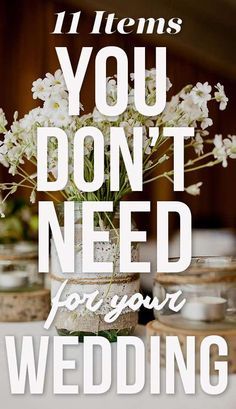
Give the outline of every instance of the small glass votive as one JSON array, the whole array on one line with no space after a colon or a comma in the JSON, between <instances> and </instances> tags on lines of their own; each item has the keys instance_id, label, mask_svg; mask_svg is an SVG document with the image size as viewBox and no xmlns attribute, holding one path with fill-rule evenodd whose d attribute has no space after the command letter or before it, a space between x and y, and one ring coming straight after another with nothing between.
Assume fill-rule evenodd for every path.
<instances>
[{"instance_id":1,"label":"small glass votive","mask_svg":"<svg viewBox=\"0 0 236 409\"><path fill-rule=\"evenodd\" d=\"M43 288L43 274L38 274L37 257L37 245L30 242L19 242L17 243L0 245L0 292L21 292L38 290Z\"/></svg>"},{"instance_id":2,"label":"small glass votive","mask_svg":"<svg viewBox=\"0 0 236 409\"><path fill-rule=\"evenodd\" d=\"M155 318L165 324L176 327L185 328L198 328L205 329L209 324L214 326L215 329L220 328L232 328L236 327L236 258L232 257L219 257L214 256L210 257L194 257L188 269L180 273L157 273L155 277L153 293L161 302L165 299L167 293L172 294L180 290L182 293L181 298L186 300L185 304L178 313L173 312L167 304L161 311L154 311Z\"/></svg>"}]
</instances>

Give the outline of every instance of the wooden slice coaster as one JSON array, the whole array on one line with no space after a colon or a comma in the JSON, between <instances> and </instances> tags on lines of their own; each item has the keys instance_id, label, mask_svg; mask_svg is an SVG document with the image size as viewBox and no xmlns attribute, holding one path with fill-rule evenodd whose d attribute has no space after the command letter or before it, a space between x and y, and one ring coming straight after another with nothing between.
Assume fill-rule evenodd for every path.
<instances>
[{"instance_id":1,"label":"wooden slice coaster","mask_svg":"<svg viewBox=\"0 0 236 409\"><path fill-rule=\"evenodd\" d=\"M219 357L218 352L218 347L215 345L212 346L211 351L211 373L215 373L214 369L214 365L215 361L225 360L227 359L228 363L229 373L236 373L236 330L235 326L231 328L227 329L220 329L216 330L208 329L202 330L192 329L187 329L179 328L168 326L156 320L147 323L146 330L148 342L148 349L150 352L150 336L159 336L161 341L161 351L160 355L161 365L165 367L166 361L166 342L165 338L168 336L177 336L179 340L182 349L183 355L186 359L186 354L187 336L195 336L195 347L196 367L196 371L199 372L200 355L200 351L201 343L205 337L213 335L222 337L226 340L228 347L228 357Z\"/></svg>"},{"instance_id":2,"label":"wooden slice coaster","mask_svg":"<svg viewBox=\"0 0 236 409\"><path fill-rule=\"evenodd\" d=\"M39 321L43 321L47 319L50 309L50 291L46 289L34 291L28 292L0 292L0 322L20 322Z\"/></svg>"}]
</instances>

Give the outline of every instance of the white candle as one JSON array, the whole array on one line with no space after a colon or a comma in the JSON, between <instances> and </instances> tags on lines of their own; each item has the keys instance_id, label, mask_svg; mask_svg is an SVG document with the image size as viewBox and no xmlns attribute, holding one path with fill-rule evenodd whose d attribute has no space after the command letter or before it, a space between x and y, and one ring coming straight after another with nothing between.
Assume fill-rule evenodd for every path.
<instances>
[{"instance_id":1,"label":"white candle","mask_svg":"<svg viewBox=\"0 0 236 409\"><path fill-rule=\"evenodd\" d=\"M0 289L10 289L22 287L26 286L28 283L28 277L26 272L22 271L8 271L10 272L0 274Z\"/></svg>"},{"instance_id":2,"label":"white candle","mask_svg":"<svg viewBox=\"0 0 236 409\"><path fill-rule=\"evenodd\" d=\"M223 320L225 316L226 306L227 300L223 298L219 297L209 296L202 296L200 297L196 297L188 299L185 304L181 311L182 316L187 319L191 320L208 321L218 321Z\"/></svg>"}]
</instances>

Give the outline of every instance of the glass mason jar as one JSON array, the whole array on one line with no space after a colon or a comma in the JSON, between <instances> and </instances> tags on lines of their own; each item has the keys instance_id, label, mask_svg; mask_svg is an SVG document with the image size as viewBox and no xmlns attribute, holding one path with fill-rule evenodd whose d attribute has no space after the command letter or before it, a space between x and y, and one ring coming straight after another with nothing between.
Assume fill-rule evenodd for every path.
<instances>
[{"instance_id":1,"label":"glass mason jar","mask_svg":"<svg viewBox=\"0 0 236 409\"><path fill-rule=\"evenodd\" d=\"M75 310L71 311L64 307L60 307L57 312L54 322L59 335L71 335L78 336L81 342L84 336L95 335L105 336L111 342L115 342L120 335L130 335L133 331L138 321L138 312L126 308L116 320L111 323L107 323L104 319L106 315L112 308L110 305L111 300L115 294L120 298L125 295L130 297L139 291L139 275L131 273L119 273L119 214L103 213L94 215L94 229L101 230L105 229L109 232L110 242L96 242L94 245L94 262L113 262L113 273L83 273L82 268L82 202L75 202L75 249L75 272L71 274L62 272L59 260L53 239L51 241L51 298L55 297L64 280L68 280L60 299L65 301L70 295L75 294L82 299L84 295L90 294L99 291L95 301L103 300L98 310L93 312L86 308L84 303L79 305ZM63 233L64 213L64 203L57 205L58 219ZM132 245L131 256L132 261L138 261L138 249L136 245Z\"/></svg>"},{"instance_id":2,"label":"glass mason jar","mask_svg":"<svg viewBox=\"0 0 236 409\"><path fill-rule=\"evenodd\" d=\"M35 243L22 241L14 244L4 244L0 245L0 293L5 292L31 292L43 288L43 274L38 274L37 250L37 246Z\"/></svg>"},{"instance_id":3,"label":"glass mason jar","mask_svg":"<svg viewBox=\"0 0 236 409\"><path fill-rule=\"evenodd\" d=\"M179 300L186 299L184 306L180 311L175 313L170 309L168 303L161 311L154 311L155 318L164 324L174 327L185 328L208 329L209 325L213 329L225 329L236 328L236 258L232 257L210 256L212 257L194 257L189 267L186 271L179 273L157 273L155 277L154 284L153 295L157 297L160 302L164 300L167 293L172 294L180 290L182 294Z\"/></svg>"}]
</instances>

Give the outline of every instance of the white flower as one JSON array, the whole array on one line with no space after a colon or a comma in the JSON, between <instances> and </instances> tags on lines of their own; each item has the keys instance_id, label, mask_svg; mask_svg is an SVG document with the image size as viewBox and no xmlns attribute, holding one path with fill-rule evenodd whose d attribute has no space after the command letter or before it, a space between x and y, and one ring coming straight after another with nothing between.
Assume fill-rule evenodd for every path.
<instances>
[{"instance_id":1,"label":"white flower","mask_svg":"<svg viewBox=\"0 0 236 409\"><path fill-rule=\"evenodd\" d=\"M101 122L105 121L106 117L97 110L99 109L95 108L94 107L93 114L93 121L98 123Z\"/></svg>"},{"instance_id":2,"label":"white flower","mask_svg":"<svg viewBox=\"0 0 236 409\"><path fill-rule=\"evenodd\" d=\"M2 109L1 107L0 109L0 132L3 132L4 131L7 124L7 120L6 119L5 114Z\"/></svg>"},{"instance_id":3,"label":"white flower","mask_svg":"<svg viewBox=\"0 0 236 409\"><path fill-rule=\"evenodd\" d=\"M58 69L54 74L48 73L46 75L48 85L52 87L56 87L59 89L66 89L66 85L65 82L61 69Z\"/></svg>"},{"instance_id":4,"label":"white flower","mask_svg":"<svg viewBox=\"0 0 236 409\"><path fill-rule=\"evenodd\" d=\"M51 97L46 100L44 104L43 111L43 112L50 120L55 126L66 126L70 123L72 119L68 114L68 102L66 99L62 99L60 95L52 94Z\"/></svg>"},{"instance_id":5,"label":"white flower","mask_svg":"<svg viewBox=\"0 0 236 409\"><path fill-rule=\"evenodd\" d=\"M173 96L169 102L167 102L161 118L163 122L168 123L170 122L170 126L171 124L171 122L174 121L176 117L179 117L178 106L179 102L179 98L177 94L176 96ZM173 127L174 125L174 124L172 125Z\"/></svg>"},{"instance_id":6,"label":"white flower","mask_svg":"<svg viewBox=\"0 0 236 409\"><path fill-rule=\"evenodd\" d=\"M146 82L147 88L148 86L149 91L152 91L156 89L156 70L157 69L153 68L150 70L145 70ZM166 91L170 91L169 90L172 86L172 84L168 76L166 79ZM130 73L131 82L132 81L134 81L135 74L134 73Z\"/></svg>"},{"instance_id":7,"label":"white flower","mask_svg":"<svg viewBox=\"0 0 236 409\"><path fill-rule=\"evenodd\" d=\"M53 116L53 122L55 126L60 127L67 127L70 123L72 118L69 116L66 110L58 110L57 114Z\"/></svg>"},{"instance_id":8,"label":"white flower","mask_svg":"<svg viewBox=\"0 0 236 409\"><path fill-rule=\"evenodd\" d=\"M203 139L199 133L197 133L195 139L193 146L194 146L194 149L197 155L200 156L202 153L203 155L203 150L204 146L203 143Z\"/></svg>"},{"instance_id":9,"label":"white flower","mask_svg":"<svg viewBox=\"0 0 236 409\"><path fill-rule=\"evenodd\" d=\"M7 159L9 162L10 167L9 168L9 173L13 175L14 176L17 172L17 168L19 165L20 164L24 164L23 153L22 147L19 145L17 145L10 149L7 154Z\"/></svg>"},{"instance_id":10,"label":"white flower","mask_svg":"<svg viewBox=\"0 0 236 409\"><path fill-rule=\"evenodd\" d=\"M195 196L200 194L200 187L201 187L203 183L202 182L198 182L198 183L191 185L186 188L185 189L186 192L191 195Z\"/></svg>"},{"instance_id":11,"label":"white flower","mask_svg":"<svg viewBox=\"0 0 236 409\"><path fill-rule=\"evenodd\" d=\"M194 103L195 103L201 107L202 105L206 105L207 101L209 101L211 98L211 94L212 87L206 82L203 84L199 82L198 82L195 87L194 86L190 93L193 97L193 99Z\"/></svg>"},{"instance_id":12,"label":"white flower","mask_svg":"<svg viewBox=\"0 0 236 409\"><path fill-rule=\"evenodd\" d=\"M226 151L228 156L233 159L236 159L236 135L229 135L227 139L226 137L223 141L225 148L226 146Z\"/></svg>"},{"instance_id":13,"label":"white flower","mask_svg":"<svg viewBox=\"0 0 236 409\"><path fill-rule=\"evenodd\" d=\"M44 101L49 97L50 93L49 87L49 83L46 81L40 78L38 79L32 83L32 87L31 90L33 94L33 99L40 99Z\"/></svg>"},{"instance_id":14,"label":"white flower","mask_svg":"<svg viewBox=\"0 0 236 409\"><path fill-rule=\"evenodd\" d=\"M192 94L186 94L184 97L183 101L180 103L180 107L183 112L188 114L189 122L196 120L197 120L201 117L202 113L202 112L198 104L196 103Z\"/></svg>"},{"instance_id":15,"label":"white flower","mask_svg":"<svg viewBox=\"0 0 236 409\"><path fill-rule=\"evenodd\" d=\"M121 128L122 126L124 130L127 137L128 138L133 135L133 128L135 125L133 119L129 119L126 121L122 121L119 125Z\"/></svg>"},{"instance_id":16,"label":"white flower","mask_svg":"<svg viewBox=\"0 0 236 409\"><path fill-rule=\"evenodd\" d=\"M54 95L46 100L44 104L44 112L48 114L49 116L57 114L59 110L60 111L67 110L68 106L68 101L64 99L63 99L59 96Z\"/></svg>"},{"instance_id":17,"label":"white flower","mask_svg":"<svg viewBox=\"0 0 236 409\"><path fill-rule=\"evenodd\" d=\"M45 117L43 109L39 107L33 109L21 119L17 123L17 121L14 122L11 128L12 132L16 132L24 130L28 132L35 126L36 123L41 124L45 126L45 121L49 119Z\"/></svg>"},{"instance_id":18,"label":"white flower","mask_svg":"<svg viewBox=\"0 0 236 409\"><path fill-rule=\"evenodd\" d=\"M4 145L8 148L6 149L11 149L17 142L17 136L12 132L8 131L5 135L3 143L4 143Z\"/></svg>"},{"instance_id":19,"label":"white flower","mask_svg":"<svg viewBox=\"0 0 236 409\"><path fill-rule=\"evenodd\" d=\"M168 160L169 158L170 157L166 154L165 154L158 160L158 164L160 164Z\"/></svg>"},{"instance_id":20,"label":"white flower","mask_svg":"<svg viewBox=\"0 0 236 409\"><path fill-rule=\"evenodd\" d=\"M39 79L33 82L32 87L33 98L36 99L38 98L44 101L45 101L53 94L54 94L63 98L67 98L68 94L66 91L67 91L66 86L62 72L59 68L54 74L54 75L50 73L47 73L45 78L43 79L39 78Z\"/></svg>"},{"instance_id":21,"label":"white flower","mask_svg":"<svg viewBox=\"0 0 236 409\"><path fill-rule=\"evenodd\" d=\"M0 142L0 163L6 167L10 166L9 165L7 158L7 152L8 150L6 145L2 142Z\"/></svg>"},{"instance_id":22,"label":"white flower","mask_svg":"<svg viewBox=\"0 0 236 409\"><path fill-rule=\"evenodd\" d=\"M145 71L146 79L146 84L149 91L150 92L152 92L156 90L156 69L154 68L150 69L152 70L147 70ZM167 76L166 81L166 91L170 91L168 90L172 87L172 83L171 83L169 78Z\"/></svg>"},{"instance_id":23,"label":"white flower","mask_svg":"<svg viewBox=\"0 0 236 409\"><path fill-rule=\"evenodd\" d=\"M147 156L148 155L151 153L152 149L151 143L151 139L147 137L146 133L144 131L143 133L143 142L144 152Z\"/></svg>"},{"instance_id":24,"label":"white flower","mask_svg":"<svg viewBox=\"0 0 236 409\"><path fill-rule=\"evenodd\" d=\"M149 169L153 164L153 161L152 160L148 160L146 164L145 165L145 169Z\"/></svg>"},{"instance_id":25,"label":"white flower","mask_svg":"<svg viewBox=\"0 0 236 409\"><path fill-rule=\"evenodd\" d=\"M107 78L106 91L107 97L107 101L109 105L113 105L116 103L117 99L117 84L115 79L110 77Z\"/></svg>"},{"instance_id":26,"label":"white flower","mask_svg":"<svg viewBox=\"0 0 236 409\"><path fill-rule=\"evenodd\" d=\"M204 130L208 127L212 125L213 123L212 119L207 117L204 117L201 122L201 128Z\"/></svg>"},{"instance_id":27,"label":"white flower","mask_svg":"<svg viewBox=\"0 0 236 409\"><path fill-rule=\"evenodd\" d=\"M169 90L172 86L172 84L169 78L167 76L166 81L166 91L170 91Z\"/></svg>"},{"instance_id":28,"label":"white flower","mask_svg":"<svg viewBox=\"0 0 236 409\"><path fill-rule=\"evenodd\" d=\"M119 116L109 116L109 117L102 114L96 109L98 108L94 108L93 113L93 120L95 123L106 122L116 122L119 118Z\"/></svg>"},{"instance_id":29,"label":"white flower","mask_svg":"<svg viewBox=\"0 0 236 409\"><path fill-rule=\"evenodd\" d=\"M30 201L33 205L35 203L36 199L36 195L35 190L32 190L31 194L30 195Z\"/></svg>"},{"instance_id":30,"label":"white flower","mask_svg":"<svg viewBox=\"0 0 236 409\"><path fill-rule=\"evenodd\" d=\"M220 103L219 108L221 110L225 110L225 109L227 105L228 99L225 94L224 87L224 86L219 83L217 83L217 85L215 87L217 90L214 94L216 101Z\"/></svg>"},{"instance_id":31,"label":"white flower","mask_svg":"<svg viewBox=\"0 0 236 409\"><path fill-rule=\"evenodd\" d=\"M213 150L213 152L214 158L222 162L222 166L225 167L227 167L227 153L225 145L223 143L222 139L222 135L215 135L214 141L213 142L215 146L215 147Z\"/></svg>"}]
</instances>

